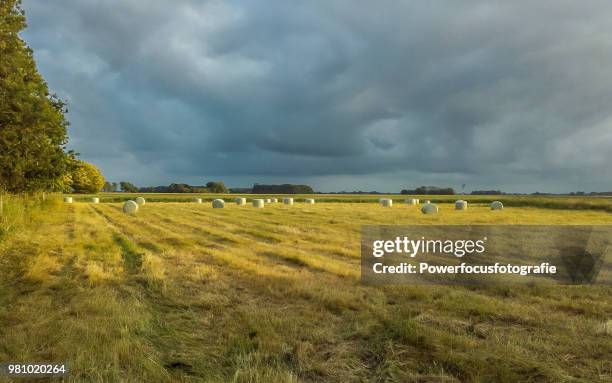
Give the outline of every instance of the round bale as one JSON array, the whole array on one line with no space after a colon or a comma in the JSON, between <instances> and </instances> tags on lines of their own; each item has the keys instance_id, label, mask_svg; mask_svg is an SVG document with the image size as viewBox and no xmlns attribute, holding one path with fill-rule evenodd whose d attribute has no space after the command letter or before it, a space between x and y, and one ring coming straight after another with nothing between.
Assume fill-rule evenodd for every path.
<instances>
[{"instance_id":1,"label":"round bale","mask_svg":"<svg viewBox=\"0 0 612 383\"><path fill-rule=\"evenodd\" d=\"M293 198L291 198L285 197L287 198L283 198L283 203L286 205L293 205Z\"/></svg>"},{"instance_id":2,"label":"round bale","mask_svg":"<svg viewBox=\"0 0 612 383\"><path fill-rule=\"evenodd\" d=\"M272 202L272 200L268 198L269 199L265 199L265 203L269 203L268 204Z\"/></svg>"},{"instance_id":3,"label":"round bale","mask_svg":"<svg viewBox=\"0 0 612 383\"><path fill-rule=\"evenodd\" d=\"M431 204L431 201L430 200L426 200L425 203L426 204Z\"/></svg>"},{"instance_id":4,"label":"round bale","mask_svg":"<svg viewBox=\"0 0 612 383\"><path fill-rule=\"evenodd\" d=\"M194 198L193 201L195 203L201 204L202 202L202 198Z\"/></svg>"},{"instance_id":5,"label":"round bale","mask_svg":"<svg viewBox=\"0 0 612 383\"><path fill-rule=\"evenodd\" d=\"M315 204L315 200L310 198L306 198L308 199L305 199L305 203L308 204Z\"/></svg>"},{"instance_id":6,"label":"round bale","mask_svg":"<svg viewBox=\"0 0 612 383\"><path fill-rule=\"evenodd\" d=\"M123 206L123 212L127 214L133 214L137 212L139 208L139 206L136 202L132 200L129 200L125 202Z\"/></svg>"},{"instance_id":7,"label":"round bale","mask_svg":"<svg viewBox=\"0 0 612 383\"><path fill-rule=\"evenodd\" d=\"M421 211L424 214L437 214L438 212L438 208L436 205L428 203L422 206Z\"/></svg>"},{"instance_id":8,"label":"round bale","mask_svg":"<svg viewBox=\"0 0 612 383\"><path fill-rule=\"evenodd\" d=\"M405 203L411 205L416 205L418 203L416 199L412 198L414 199L409 199L405 200Z\"/></svg>"},{"instance_id":9,"label":"round bale","mask_svg":"<svg viewBox=\"0 0 612 383\"><path fill-rule=\"evenodd\" d=\"M67 203L73 203L73 197L64 197L64 202Z\"/></svg>"},{"instance_id":10,"label":"round bale","mask_svg":"<svg viewBox=\"0 0 612 383\"><path fill-rule=\"evenodd\" d=\"M263 208L264 206L264 200L262 199L253 199L252 201L253 207L258 208Z\"/></svg>"},{"instance_id":11,"label":"round bale","mask_svg":"<svg viewBox=\"0 0 612 383\"><path fill-rule=\"evenodd\" d=\"M137 197L135 200L136 203L140 206L144 205L146 202L144 198L142 197Z\"/></svg>"},{"instance_id":12,"label":"round bale","mask_svg":"<svg viewBox=\"0 0 612 383\"><path fill-rule=\"evenodd\" d=\"M235 201L237 205L245 205L246 203L246 198L245 198L239 197L241 198L236 198Z\"/></svg>"},{"instance_id":13,"label":"round bale","mask_svg":"<svg viewBox=\"0 0 612 383\"><path fill-rule=\"evenodd\" d=\"M455 210L467 210L468 205L467 201L461 200L459 200L455 202Z\"/></svg>"},{"instance_id":14,"label":"round bale","mask_svg":"<svg viewBox=\"0 0 612 383\"><path fill-rule=\"evenodd\" d=\"M501 210L503 209L503 205L501 201L493 201L490 206L491 210Z\"/></svg>"},{"instance_id":15,"label":"round bale","mask_svg":"<svg viewBox=\"0 0 612 383\"><path fill-rule=\"evenodd\" d=\"M384 207L392 207L393 203L393 200L391 199L380 199L380 204Z\"/></svg>"},{"instance_id":16,"label":"round bale","mask_svg":"<svg viewBox=\"0 0 612 383\"><path fill-rule=\"evenodd\" d=\"M97 204L99 203L99 198L97 197L92 197L91 200L92 203Z\"/></svg>"},{"instance_id":17,"label":"round bale","mask_svg":"<svg viewBox=\"0 0 612 383\"><path fill-rule=\"evenodd\" d=\"M224 200L220 199L216 199L212 201L212 207L215 208L224 208L225 204Z\"/></svg>"}]
</instances>

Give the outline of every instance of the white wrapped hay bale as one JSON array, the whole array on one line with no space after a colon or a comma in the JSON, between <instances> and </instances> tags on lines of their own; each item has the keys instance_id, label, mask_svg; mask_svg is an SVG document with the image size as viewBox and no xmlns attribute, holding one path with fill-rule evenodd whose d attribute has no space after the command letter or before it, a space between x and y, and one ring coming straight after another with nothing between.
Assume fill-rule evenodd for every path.
<instances>
[{"instance_id":1,"label":"white wrapped hay bale","mask_svg":"<svg viewBox=\"0 0 612 383\"><path fill-rule=\"evenodd\" d=\"M278 203L278 199L276 198L272 198L271 201L273 203Z\"/></svg>"},{"instance_id":2,"label":"white wrapped hay bale","mask_svg":"<svg viewBox=\"0 0 612 383\"><path fill-rule=\"evenodd\" d=\"M380 204L384 207L392 207L393 203L393 200L391 199L380 199Z\"/></svg>"},{"instance_id":3,"label":"white wrapped hay bale","mask_svg":"<svg viewBox=\"0 0 612 383\"><path fill-rule=\"evenodd\" d=\"M99 198L97 197L92 197L91 200L92 203L97 204L99 203Z\"/></svg>"},{"instance_id":4,"label":"white wrapped hay bale","mask_svg":"<svg viewBox=\"0 0 612 383\"><path fill-rule=\"evenodd\" d=\"M137 197L135 200L136 203L140 206L144 205L146 202L144 198L142 197Z\"/></svg>"},{"instance_id":5,"label":"white wrapped hay bale","mask_svg":"<svg viewBox=\"0 0 612 383\"><path fill-rule=\"evenodd\" d=\"M431 201L430 200L426 200L425 203L426 204L431 204Z\"/></svg>"},{"instance_id":6,"label":"white wrapped hay bale","mask_svg":"<svg viewBox=\"0 0 612 383\"><path fill-rule=\"evenodd\" d=\"M64 197L64 199L63 199L65 203L73 203L73 197Z\"/></svg>"},{"instance_id":7,"label":"white wrapped hay bale","mask_svg":"<svg viewBox=\"0 0 612 383\"><path fill-rule=\"evenodd\" d=\"M308 199L305 199L305 203L308 204L315 204L315 200L310 198L306 198Z\"/></svg>"},{"instance_id":8,"label":"white wrapped hay bale","mask_svg":"<svg viewBox=\"0 0 612 383\"><path fill-rule=\"evenodd\" d=\"M420 204L420 200L419 199L415 199L417 205Z\"/></svg>"},{"instance_id":9,"label":"white wrapped hay bale","mask_svg":"<svg viewBox=\"0 0 612 383\"><path fill-rule=\"evenodd\" d=\"M437 214L438 212L438 208L436 205L429 203L422 206L421 211L424 214Z\"/></svg>"},{"instance_id":10,"label":"white wrapped hay bale","mask_svg":"<svg viewBox=\"0 0 612 383\"><path fill-rule=\"evenodd\" d=\"M493 201L490 206L491 210L501 210L503 209L503 205L501 201Z\"/></svg>"},{"instance_id":11,"label":"white wrapped hay bale","mask_svg":"<svg viewBox=\"0 0 612 383\"><path fill-rule=\"evenodd\" d=\"M194 198L193 201L195 203L201 204L202 202L202 198Z\"/></svg>"},{"instance_id":12,"label":"white wrapped hay bale","mask_svg":"<svg viewBox=\"0 0 612 383\"><path fill-rule=\"evenodd\" d=\"M253 199L252 201L253 207L258 208L263 208L264 206L264 200L262 199Z\"/></svg>"},{"instance_id":13,"label":"white wrapped hay bale","mask_svg":"<svg viewBox=\"0 0 612 383\"><path fill-rule=\"evenodd\" d=\"M293 205L293 198L283 198L283 203L286 205Z\"/></svg>"},{"instance_id":14,"label":"white wrapped hay bale","mask_svg":"<svg viewBox=\"0 0 612 383\"><path fill-rule=\"evenodd\" d=\"M467 210L468 205L467 201L463 200L459 200L455 202L455 210Z\"/></svg>"},{"instance_id":15,"label":"white wrapped hay bale","mask_svg":"<svg viewBox=\"0 0 612 383\"><path fill-rule=\"evenodd\" d=\"M407 199L406 198L405 203L411 205L416 205L418 204L417 199L411 198L413 199Z\"/></svg>"},{"instance_id":16,"label":"white wrapped hay bale","mask_svg":"<svg viewBox=\"0 0 612 383\"><path fill-rule=\"evenodd\" d=\"M123 212L127 214L133 214L137 212L139 208L139 206L136 202L132 200L129 200L125 202L123 206Z\"/></svg>"},{"instance_id":17,"label":"white wrapped hay bale","mask_svg":"<svg viewBox=\"0 0 612 383\"><path fill-rule=\"evenodd\" d=\"M265 199L265 203L272 203L272 200L270 199Z\"/></svg>"},{"instance_id":18,"label":"white wrapped hay bale","mask_svg":"<svg viewBox=\"0 0 612 383\"><path fill-rule=\"evenodd\" d=\"M224 200L220 199L216 199L212 201L212 207L215 208L224 208L225 204Z\"/></svg>"},{"instance_id":19,"label":"white wrapped hay bale","mask_svg":"<svg viewBox=\"0 0 612 383\"><path fill-rule=\"evenodd\" d=\"M236 198L235 201L237 205L246 205L246 198L238 197L240 198Z\"/></svg>"}]
</instances>

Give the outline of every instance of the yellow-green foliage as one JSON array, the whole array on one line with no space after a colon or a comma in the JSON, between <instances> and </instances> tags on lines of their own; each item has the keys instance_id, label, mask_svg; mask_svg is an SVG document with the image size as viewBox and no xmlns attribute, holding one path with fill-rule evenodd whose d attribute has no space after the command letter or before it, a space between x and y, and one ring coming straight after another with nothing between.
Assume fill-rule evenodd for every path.
<instances>
[{"instance_id":1,"label":"yellow-green foliage","mask_svg":"<svg viewBox=\"0 0 612 383\"><path fill-rule=\"evenodd\" d=\"M100 170L95 166L89 163L82 161L77 161L74 169L71 173L72 187L76 193L95 193L101 190L105 182Z\"/></svg>"},{"instance_id":2,"label":"yellow-green foliage","mask_svg":"<svg viewBox=\"0 0 612 383\"><path fill-rule=\"evenodd\" d=\"M363 286L359 282L361 224L538 224L612 224L612 215L604 211L544 209L532 207L509 207L493 214L487 203L471 202L468 211L455 211L453 203L439 203L440 213L434 216L421 215L418 206L400 204L384 209L375 203L338 203L270 205L263 209L227 204L225 209L213 209L210 204L148 203L145 208L136 216L121 214L121 204L84 204L59 205L53 214L38 215L35 224L19 225L0 250L0 360L35 361L69 361L71 372L68 382L94 381L201 382L346 382L357 381L428 382L608 382L612 378L610 328L612 317L611 287L601 286Z\"/></svg>"}]
</instances>

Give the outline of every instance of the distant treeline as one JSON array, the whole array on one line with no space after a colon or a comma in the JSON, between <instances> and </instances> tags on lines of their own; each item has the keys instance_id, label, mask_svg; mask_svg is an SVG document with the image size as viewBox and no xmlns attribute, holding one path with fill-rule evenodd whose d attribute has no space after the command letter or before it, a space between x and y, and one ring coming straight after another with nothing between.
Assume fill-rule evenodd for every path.
<instances>
[{"instance_id":1,"label":"distant treeline","mask_svg":"<svg viewBox=\"0 0 612 383\"><path fill-rule=\"evenodd\" d=\"M577 192L572 192L568 195L577 196L612 196L612 191L606 192L590 192L588 193L579 191Z\"/></svg>"},{"instance_id":2,"label":"distant treeline","mask_svg":"<svg viewBox=\"0 0 612 383\"><path fill-rule=\"evenodd\" d=\"M279 185L271 185L255 184L253 187L251 192L254 194L313 194L314 191L311 186L305 185L283 184Z\"/></svg>"},{"instance_id":3,"label":"distant treeline","mask_svg":"<svg viewBox=\"0 0 612 383\"><path fill-rule=\"evenodd\" d=\"M499 195L506 194L499 190L475 190L470 193L472 195Z\"/></svg>"},{"instance_id":4,"label":"distant treeline","mask_svg":"<svg viewBox=\"0 0 612 383\"><path fill-rule=\"evenodd\" d=\"M421 186L413 190L409 190L405 189L401 190L400 194L409 195L451 195L455 194L454 188L448 187L425 186Z\"/></svg>"}]
</instances>

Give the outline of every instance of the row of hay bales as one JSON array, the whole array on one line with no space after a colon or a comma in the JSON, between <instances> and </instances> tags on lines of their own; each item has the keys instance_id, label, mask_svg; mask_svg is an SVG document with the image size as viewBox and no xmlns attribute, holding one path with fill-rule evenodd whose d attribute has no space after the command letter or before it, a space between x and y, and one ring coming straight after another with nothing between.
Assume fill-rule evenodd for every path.
<instances>
[{"instance_id":1,"label":"row of hay bales","mask_svg":"<svg viewBox=\"0 0 612 383\"><path fill-rule=\"evenodd\" d=\"M424 214L436 214L439 210L437 205L431 203L428 199L422 206L421 211ZM464 200L457 200L455 203L455 210L463 211L468 209L468 202ZM496 211L502 210L503 206L502 202L498 201L493 201L490 205L491 210ZM384 207L393 207L393 199L386 199L382 198L384 199L379 199L379 203ZM419 199L406 199L404 203L411 205L419 205L420 203Z\"/></svg>"},{"instance_id":2,"label":"row of hay bales","mask_svg":"<svg viewBox=\"0 0 612 383\"><path fill-rule=\"evenodd\" d=\"M123 210L125 213L132 214L138 211L139 207L145 204L146 200L142 197L138 197L134 200L129 200L124 203ZM421 211L424 214L437 214L439 210L437 205L431 203L428 199L422 206ZM268 198L266 199L252 199L252 205L256 208L262 208L267 204L278 203L278 199L274 198ZM468 206L468 202L464 200L457 200L455 203L455 210L467 210ZM212 208L225 208L225 201L222 199L216 199L212 201ZM498 211L503 209L503 205L501 201L493 201L490 205L491 210ZM379 203L384 207L393 207L393 199L380 198ZM421 200L413 198L405 200L405 203L411 205L419 205ZM236 205L246 205L247 199L243 197L235 198ZM294 205L294 198L286 197L281 200L286 205ZM311 198L307 198L303 201L307 204L315 204L315 200ZM69 203L73 203L73 197L64 197L64 202ZM92 203L99 203L99 198L93 197L91 200ZM202 198L195 198L193 202L198 203L202 203Z\"/></svg>"}]
</instances>

